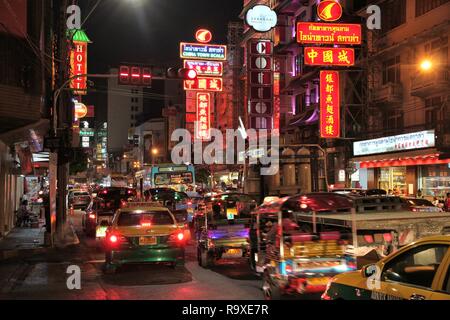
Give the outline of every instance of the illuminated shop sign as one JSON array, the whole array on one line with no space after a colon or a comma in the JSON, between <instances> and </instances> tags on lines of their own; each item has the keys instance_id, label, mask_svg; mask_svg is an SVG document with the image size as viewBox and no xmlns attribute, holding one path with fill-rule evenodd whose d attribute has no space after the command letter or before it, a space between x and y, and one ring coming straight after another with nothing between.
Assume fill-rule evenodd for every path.
<instances>
[{"instance_id":1,"label":"illuminated shop sign","mask_svg":"<svg viewBox=\"0 0 450 320\"><path fill-rule=\"evenodd\" d=\"M71 65L70 74L71 78L78 75L83 75L87 74L87 42L75 42L74 40L73 47L70 52L70 67ZM74 94L79 95L83 95L87 94L87 76L83 76L72 79L70 83L70 88L74 90Z\"/></svg>"},{"instance_id":2,"label":"illuminated shop sign","mask_svg":"<svg viewBox=\"0 0 450 320\"><path fill-rule=\"evenodd\" d=\"M226 60L227 56L227 47L224 45L200 44L198 43L185 43L181 42L180 45L180 58L185 59L190 59L213 60Z\"/></svg>"},{"instance_id":3,"label":"illuminated shop sign","mask_svg":"<svg viewBox=\"0 0 450 320\"><path fill-rule=\"evenodd\" d=\"M193 80L185 80L184 83L184 90L202 91L221 92L223 89L223 79L221 78L211 78L197 77L197 79Z\"/></svg>"},{"instance_id":4,"label":"illuminated shop sign","mask_svg":"<svg viewBox=\"0 0 450 320\"><path fill-rule=\"evenodd\" d=\"M197 41L201 43L209 43L212 39L212 34L209 30L205 29L198 29L195 35Z\"/></svg>"},{"instance_id":5,"label":"illuminated shop sign","mask_svg":"<svg viewBox=\"0 0 450 320\"><path fill-rule=\"evenodd\" d=\"M419 132L405 134L369 140L354 142L353 148L355 156L359 156L383 153L419 149L435 147L435 130L428 130Z\"/></svg>"},{"instance_id":6,"label":"illuminated shop sign","mask_svg":"<svg viewBox=\"0 0 450 320\"><path fill-rule=\"evenodd\" d=\"M185 60L184 63L184 68L188 68L193 69L196 71L198 76L215 76L219 77L223 75L223 62L216 61L212 61L190 60Z\"/></svg>"},{"instance_id":7,"label":"illuminated shop sign","mask_svg":"<svg viewBox=\"0 0 450 320\"><path fill-rule=\"evenodd\" d=\"M304 57L306 65L319 66L353 66L355 62L355 56L354 49L350 48L336 48L314 47L306 47L304 51Z\"/></svg>"},{"instance_id":8,"label":"illuminated shop sign","mask_svg":"<svg viewBox=\"0 0 450 320\"><path fill-rule=\"evenodd\" d=\"M340 136L340 96L339 75L339 71L320 71L320 127L321 137L326 139L339 138Z\"/></svg>"},{"instance_id":9,"label":"illuminated shop sign","mask_svg":"<svg viewBox=\"0 0 450 320\"><path fill-rule=\"evenodd\" d=\"M317 7L317 14L319 18L323 21L331 22L339 20L342 16L343 10L341 5L339 2L331 0L326 0L328 1L321 1Z\"/></svg>"},{"instance_id":10,"label":"illuminated shop sign","mask_svg":"<svg viewBox=\"0 0 450 320\"><path fill-rule=\"evenodd\" d=\"M297 25L297 42L304 44L333 44L337 45L341 44L352 45L360 45L362 42L362 32L361 25L357 24L326 23L303 22L299 22Z\"/></svg>"},{"instance_id":11,"label":"illuminated shop sign","mask_svg":"<svg viewBox=\"0 0 450 320\"><path fill-rule=\"evenodd\" d=\"M211 95L208 93L197 93L197 119L196 117L197 124L196 139L203 140L211 140L210 127L211 121L210 117L211 109Z\"/></svg>"},{"instance_id":12,"label":"illuminated shop sign","mask_svg":"<svg viewBox=\"0 0 450 320\"><path fill-rule=\"evenodd\" d=\"M246 23L250 26L256 31L261 32L267 32L274 28L277 24L277 16L276 12L269 7L265 5L257 5L247 11L246 18Z\"/></svg>"}]
</instances>

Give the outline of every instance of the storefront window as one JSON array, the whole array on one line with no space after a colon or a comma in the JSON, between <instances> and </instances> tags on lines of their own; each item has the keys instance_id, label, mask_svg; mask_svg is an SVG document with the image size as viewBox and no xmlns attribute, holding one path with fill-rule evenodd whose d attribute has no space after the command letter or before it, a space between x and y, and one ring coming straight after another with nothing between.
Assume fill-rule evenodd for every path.
<instances>
[{"instance_id":1,"label":"storefront window","mask_svg":"<svg viewBox=\"0 0 450 320\"><path fill-rule=\"evenodd\" d=\"M423 189L423 193L425 196L436 197L444 198L447 193L450 192L450 169L447 163L443 165L426 166L422 167L421 184Z\"/></svg>"},{"instance_id":2,"label":"storefront window","mask_svg":"<svg viewBox=\"0 0 450 320\"><path fill-rule=\"evenodd\" d=\"M394 193L397 192L400 194L408 194L408 191L406 181L406 167L392 167L388 168L380 168L379 188L387 191L392 189Z\"/></svg>"}]
</instances>

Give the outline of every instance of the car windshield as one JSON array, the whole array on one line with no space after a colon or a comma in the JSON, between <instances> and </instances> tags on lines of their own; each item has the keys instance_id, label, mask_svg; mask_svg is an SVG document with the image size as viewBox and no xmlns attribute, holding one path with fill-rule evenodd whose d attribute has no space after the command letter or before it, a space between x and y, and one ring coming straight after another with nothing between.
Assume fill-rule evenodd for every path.
<instances>
[{"instance_id":1,"label":"car windshield","mask_svg":"<svg viewBox=\"0 0 450 320\"><path fill-rule=\"evenodd\" d=\"M408 199L408 203L413 206L428 206L432 207L434 206L430 201L423 199Z\"/></svg>"},{"instance_id":2,"label":"car windshield","mask_svg":"<svg viewBox=\"0 0 450 320\"><path fill-rule=\"evenodd\" d=\"M153 211L144 212L138 210L132 211L121 212L118 218L117 226L140 226L143 222L148 223L152 225L171 225L175 224L174 219L168 211Z\"/></svg>"}]
</instances>

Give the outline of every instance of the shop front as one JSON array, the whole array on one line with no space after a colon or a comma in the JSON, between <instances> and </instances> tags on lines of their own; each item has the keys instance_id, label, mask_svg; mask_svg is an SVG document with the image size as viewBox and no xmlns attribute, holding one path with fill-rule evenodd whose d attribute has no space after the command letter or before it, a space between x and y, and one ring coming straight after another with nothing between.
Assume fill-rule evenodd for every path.
<instances>
[{"instance_id":1,"label":"shop front","mask_svg":"<svg viewBox=\"0 0 450 320\"><path fill-rule=\"evenodd\" d=\"M356 176L361 187L369 189L376 188L382 189L392 193L407 196L415 196L420 191L424 197L431 199L435 196L442 199L450 190L450 159L439 159L440 153L435 147L435 137L434 130L425 131L377 139L362 141L354 143L354 152L355 158L351 159L356 163L358 171Z\"/></svg>"}]
</instances>

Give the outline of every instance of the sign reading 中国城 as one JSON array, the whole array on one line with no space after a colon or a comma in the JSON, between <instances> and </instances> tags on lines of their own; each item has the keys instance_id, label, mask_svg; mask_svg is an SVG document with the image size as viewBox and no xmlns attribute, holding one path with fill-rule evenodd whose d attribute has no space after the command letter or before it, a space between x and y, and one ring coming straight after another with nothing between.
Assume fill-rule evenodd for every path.
<instances>
[{"instance_id":1,"label":"sign reading \u4e2d\u56fd\u57ce","mask_svg":"<svg viewBox=\"0 0 450 320\"><path fill-rule=\"evenodd\" d=\"M197 73L198 76L206 76L219 77L223 75L223 62L217 61L212 61L190 60L185 60L184 63L184 67L187 68L194 69Z\"/></svg>"},{"instance_id":2,"label":"sign reading \u4e2d\u56fd\u57ce","mask_svg":"<svg viewBox=\"0 0 450 320\"><path fill-rule=\"evenodd\" d=\"M264 5L257 5L247 11L245 22L257 32L267 32L274 28L277 24L277 13L268 6Z\"/></svg>"},{"instance_id":3,"label":"sign reading \u4e2d\u56fd\u57ce","mask_svg":"<svg viewBox=\"0 0 450 320\"><path fill-rule=\"evenodd\" d=\"M211 139L210 126L211 125L210 121L211 103L211 97L210 93L205 93L197 93L197 122L196 139L203 140L201 141L206 141Z\"/></svg>"},{"instance_id":4,"label":"sign reading \u4e2d\u56fd\u57ce","mask_svg":"<svg viewBox=\"0 0 450 320\"><path fill-rule=\"evenodd\" d=\"M400 151L409 150L429 148L435 147L435 130L426 130L428 131L423 131L399 135L375 139L356 142L353 143L354 156L359 156L376 154Z\"/></svg>"},{"instance_id":5,"label":"sign reading \u4e2d\u56fd\u57ce","mask_svg":"<svg viewBox=\"0 0 450 320\"><path fill-rule=\"evenodd\" d=\"M305 65L320 66L353 66L355 63L355 54L353 48L337 48L315 47L305 47L304 52Z\"/></svg>"},{"instance_id":6,"label":"sign reading \u4e2d\u56fd\u57ce","mask_svg":"<svg viewBox=\"0 0 450 320\"><path fill-rule=\"evenodd\" d=\"M329 139L338 138L340 137L340 87L339 80L340 82L339 72L326 70L327 71L320 71L320 130L321 138Z\"/></svg>"},{"instance_id":7,"label":"sign reading \u4e2d\u56fd\u57ce","mask_svg":"<svg viewBox=\"0 0 450 320\"><path fill-rule=\"evenodd\" d=\"M361 25L357 24L331 23L301 22L297 23L297 42L304 44L323 44L344 45L342 44L351 45L360 45L362 42L362 30Z\"/></svg>"},{"instance_id":8,"label":"sign reading \u4e2d\u56fd\u57ce","mask_svg":"<svg viewBox=\"0 0 450 320\"><path fill-rule=\"evenodd\" d=\"M227 60L227 47L224 45L205 44L195 43L188 43L180 42L180 58L185 59L190 59L213 60Z\"/></svg>"},{"instance_id":9,"label":"sign reading \u4e2d\u56fd\u57ce","mask_svg":"<svg viewBox=\"0 0 450 320\"><path fill-rule=\"evenodd\" d=\"M198 91L202 91L221 92L223 89L223 79L221 78L215 78L197 77L197 79L191 80L184 80L184 89L187 90Z\"/></svg>"}]
</instances>

